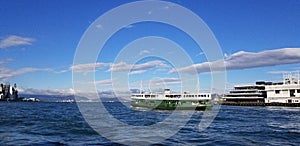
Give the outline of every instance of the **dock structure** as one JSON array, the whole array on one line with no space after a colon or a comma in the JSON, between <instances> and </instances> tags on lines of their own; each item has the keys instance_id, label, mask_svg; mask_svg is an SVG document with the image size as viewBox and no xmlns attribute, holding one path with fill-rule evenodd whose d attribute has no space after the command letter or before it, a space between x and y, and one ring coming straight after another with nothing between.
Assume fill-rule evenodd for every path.
<instances>
[{"instance_id":1,"label":"dock structure","mask_svg":"<svg viewBox=\"0 0 300 146\"><path fill-rule=\"evenodd\" d=\"M232 90L222 98L223 102L220 104L227 105L250 106L295 106L300 107L300 81L299 76L300 78L299 72L291 72L287 73L283 73L283 82L271 82L259 81L254 85L243 85L235 86L233 90Z\"/></svg>"},{"instance_id":2,"label":"dock structure","mask_svg":"<svg viewBox=\"0 0 300 146\"><path fill-rule=\"evenodd\" d=\"M272 103L256 102L228 102L227 101L219 103L222 105L238 106L278 106L293 107L300 107L300 103Z\"/></svg>"}]
</instances>

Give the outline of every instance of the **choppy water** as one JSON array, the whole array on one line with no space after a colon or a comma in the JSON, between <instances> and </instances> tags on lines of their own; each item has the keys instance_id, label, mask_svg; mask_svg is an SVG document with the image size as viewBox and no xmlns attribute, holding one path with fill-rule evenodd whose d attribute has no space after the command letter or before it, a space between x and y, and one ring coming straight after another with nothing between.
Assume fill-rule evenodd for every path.
<instances>
[{"instance_id":1,"label":"choppy water","mask_svg":"<svg viewBox=\"0 0 300 146\"><path fill-rule=\"evenodd\" d=\"M203 131L199 131L197 125L203 116L203 112L195 112L189 122L178 133L162 142L163 145L300 145L300 108L290 107L254 107L222 106L218 114L210 126L210 127ZM76 103L14 103L0 102L0 145L108 145L117 144L101 136L90 127L85 121L81 115ZM171 114L171 111L137 111L129 109L119 103L106 103L106 106L112 115L121 121L133 125L151 125L163 120ZM125 135L134 136L134 133L123 132L118 134ZM180 119L174 119L174 122L180 121Z\"/></svg>"}]
</instances>

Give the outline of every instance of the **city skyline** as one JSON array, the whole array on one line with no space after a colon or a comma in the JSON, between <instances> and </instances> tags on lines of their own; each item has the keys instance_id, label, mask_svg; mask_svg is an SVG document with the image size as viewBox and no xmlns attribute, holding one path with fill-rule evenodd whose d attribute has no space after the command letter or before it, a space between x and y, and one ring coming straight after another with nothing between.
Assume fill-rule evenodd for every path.
<instances>
[{"instance_id":1,"label":"city skyline","mask_svg":"<svg viewBox=\"0 0 300 146\"><path fill-rule=\"evenodd\" d=\"M1 82L17 83L22 93L36 93L41 92L45 94L49 93L72 93L72 71L88 74L96 67L95 77L97 89L101 91L111 91L112 78L111 74L130 70L130 86L135 89L139 88L140 81L155 86L162 87L162 83L172 87L182 81L175 72L179 71L183 74L196 74L191 70L196 69L199 76L201 89L207 90L211 89L209 70L209 65L218 65L218 60L208 62L204 51L186 34L176 28L160 23L148 22L133 24L126 26L113 36L102 49L95 63L72 65L77 46L87 28L100 16L114 8L132 1L113 2L97 1L49 1L40 2L31 0L27 1L12 1L1 1L0 16L0 58L0 78ZM281 81L281 72L288 71L300 70L300 2L296 0L287 1L277 0L271 2L265 1L238 1L232 0L224 2L216 0L212 1L169 1L190 9L203 20L214 34L222 50L227 71L227 88L237 84L253 83L258 80L275 81ZM123 48L132 41L147 36L157 36L170 39L180 45L191 59L193 64L176 68L167 59L151 57L140 60L134 64L123 61L115 62L115 59ZM150 54L155 48L145 48L139 50L138 55ZM172 6L163 8L172 9Z\"/></svg>"}]
</instances>

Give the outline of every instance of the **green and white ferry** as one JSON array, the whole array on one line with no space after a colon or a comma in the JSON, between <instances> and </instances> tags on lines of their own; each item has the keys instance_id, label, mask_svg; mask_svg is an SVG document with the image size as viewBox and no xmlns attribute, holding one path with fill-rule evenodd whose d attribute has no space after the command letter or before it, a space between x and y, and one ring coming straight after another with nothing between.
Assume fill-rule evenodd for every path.
<instances>
[{"instance_id":1,"label":"green and white ferry","mask_svg":"<svg viewBox=\"0 0 300 146\"><path fill-rule=\"evenodd\" d=\"M211 102L212 98L210 93L190 93L186 92L182 93L171 93L170 89L165 89L163 93L144 93L142 92L138 94L132 94L131 97L131 105L134 109L135 108L139 107L152 109L167 110L204 110L210 108L212 108L212 104Z\"/></svg>"}]
</instances>

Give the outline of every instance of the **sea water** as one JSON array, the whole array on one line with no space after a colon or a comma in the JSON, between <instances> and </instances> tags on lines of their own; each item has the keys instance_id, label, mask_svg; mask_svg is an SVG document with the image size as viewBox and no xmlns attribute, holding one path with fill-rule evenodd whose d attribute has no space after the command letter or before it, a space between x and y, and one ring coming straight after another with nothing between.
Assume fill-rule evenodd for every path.
<instances>
[{"instance_id":1,"label":"sea water","mask_svg":"<svg viewBox=\"0 0 300 146\"><path fill-rule=\"evenodd\" d=\"M230 106L221 106L219 111L210 126L203 131L199 130L198 125L204 113L203 111L194 112L188 123L183 127L174 135L158 144L165 145L300 145L300 108L294 107L252 107ZM106 138L100 135L89 126L81 114L76 103L59 103L41 102L37 103L25 102L0 102L0 145L118 145L118 143L113 142ZM144 126L151 125L156 123L162 121L170 115L173 111L139 110L134 110L127 107L118 102L104 103L109 112L116 118L123 122L131 125ZM118 134L128 135L134 137L134 133L123 132ZM173 119L174 124L182 119ZM93 103L87 103L94 107Z\"/></svg>"}]
</instances>

